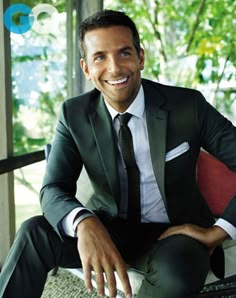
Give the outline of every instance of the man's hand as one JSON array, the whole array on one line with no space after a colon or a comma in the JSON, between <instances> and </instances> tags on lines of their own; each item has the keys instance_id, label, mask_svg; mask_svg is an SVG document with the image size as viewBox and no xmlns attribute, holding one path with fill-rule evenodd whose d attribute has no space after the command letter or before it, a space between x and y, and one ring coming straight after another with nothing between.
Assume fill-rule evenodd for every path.
<instances>
[{"instance_id":1,"label":"man's hand","mask_svg":"<svg viewBox=\"0 0 236 298\"><path fill-rule=\"evenodd\" d=\"M216 246L224 241L228 236L228 234L221 228L217 226L213 226L209 228L204 228L191 224L183 224L185 225L175 226L170 228L165 231L159 238L159 240L161 240L170 236L179 234L186 235L193 238L197 240L206 246L209 250L209 252L210 256L213 252Z\"/></svg>"},{"instance_id":2,"label":"man's hand","mask_svg":"<svg viewBox=\"0 0 236 298\"><path fill-rule=\"evenodd\" d=\"M104 273L108 284L110 298L111 297L116 297L117 292L114 271L117 272L122 283L126 298L131 298L132 294L131 288L127 272L128 265L123 260L107 231L99 219L95 217L89 217L80 222L77 227L78 245L78 250L81 260L85 278L85 286L91 292L93 288L91 281L91 277L92 271L94 271L97 285L97 290L99 295L104 296Z\"/></svg>"}]
</instances>

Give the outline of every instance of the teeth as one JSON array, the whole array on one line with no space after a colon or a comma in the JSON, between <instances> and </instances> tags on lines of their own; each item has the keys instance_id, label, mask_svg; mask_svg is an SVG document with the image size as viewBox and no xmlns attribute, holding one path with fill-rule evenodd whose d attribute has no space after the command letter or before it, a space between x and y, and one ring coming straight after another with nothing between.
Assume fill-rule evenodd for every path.
<instances>
[{"instance_id":1,"label":"teeth","mask_svg":"<svg viewBox=\"0 0 236 298\"><path fill-rule=\"evenodd\" d=\"M128 78L127 77L116 81L112 81L108 80L107 82L110 84L115 85L116 84L120 84L126 82Z\"/></svg>"}]
</instances>

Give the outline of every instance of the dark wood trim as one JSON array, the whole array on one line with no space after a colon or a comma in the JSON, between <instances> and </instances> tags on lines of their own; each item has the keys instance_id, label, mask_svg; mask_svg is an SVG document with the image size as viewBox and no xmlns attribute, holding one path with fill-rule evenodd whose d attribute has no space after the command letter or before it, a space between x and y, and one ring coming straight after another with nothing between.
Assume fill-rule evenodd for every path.
<instances>
[{"instance_id":1,"label":"dark wood trim","mask_svg":"<svg viewBox=\"0 0 236 298\"><path fill-rule=\"evenodd\" d=\"M0 174L4 174L15 170L16 169L21 168L28 165L41 161L45 159L45 155L44 150L40 150L42 151L38 151L22 155L18 156L10 157L6 159L0 160Z\"/></svg>"}]
</instances>

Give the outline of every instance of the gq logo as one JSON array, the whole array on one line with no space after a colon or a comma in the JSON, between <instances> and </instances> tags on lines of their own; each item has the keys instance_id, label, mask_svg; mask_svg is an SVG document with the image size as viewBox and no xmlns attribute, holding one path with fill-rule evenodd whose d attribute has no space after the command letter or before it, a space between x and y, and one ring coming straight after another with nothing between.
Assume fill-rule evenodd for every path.
<instances>
[{"instance_id":1,"label":"gq logo","mask_svg":"<svg viewBox=\"0 0 236 298\"><path fill-rule=\"evenodd\" d=\"M55 20L55 17L58 13L57 9L51 5L47 4L40 4L31 9L30 7L24 4L13 4L7 8L4 14L4 24L7 29L11 32L17 34L21 34L25 33L31 29L31 28L35 31L41 34L48 34L51 30L53 24L53 20ZM46 27L38 22L38 16L42 13L47 13L50 17L50 21L52 25ZM17 22L14 21L17 17Z\"/></svg>"}]
</instances>

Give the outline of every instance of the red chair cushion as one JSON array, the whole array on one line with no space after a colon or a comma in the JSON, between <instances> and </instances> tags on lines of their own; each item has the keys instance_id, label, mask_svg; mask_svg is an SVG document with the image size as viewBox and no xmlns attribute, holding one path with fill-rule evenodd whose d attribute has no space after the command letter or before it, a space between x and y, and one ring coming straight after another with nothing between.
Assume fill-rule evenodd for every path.
<instances>
[{"instance_id":1,"label":"red chair cushion","mask_svg":"<svg viewBox=\"0 0 236 298\"><path fill-rule=\"evenodd\" d=\"M236 193L236 173L230 170L220 161L215 158L209 154L205 152L201 151L198 162L198 169L197 174L198 184L201 192L207 201L208 204L213 213L217 217L222 213L229 202Z\"/></svg>"}]
</instances>

